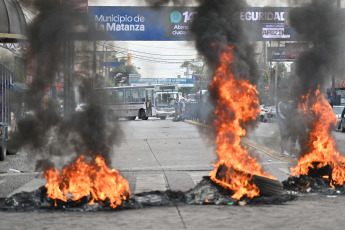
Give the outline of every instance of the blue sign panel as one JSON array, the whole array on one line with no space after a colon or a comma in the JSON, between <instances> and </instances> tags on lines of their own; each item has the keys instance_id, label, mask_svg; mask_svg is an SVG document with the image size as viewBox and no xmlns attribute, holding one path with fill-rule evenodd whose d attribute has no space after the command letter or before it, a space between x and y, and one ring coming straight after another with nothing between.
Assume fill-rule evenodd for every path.
<instances>
[{"instance_id":1,"label":"blue sign panel","mask_svg":"<svg viewBox=\"0 0 345 230\"><path fill-rule=\"evenodd\" d=\"M118 62L101 62L101 66L114 66L115 67L120 66L120 63Z\"/></svg>"},{"instance_id":2,"label":"blue sign panel","mask_svg":"<svg viewBox=\"0 0 345 230\"><path fill-rule=\"evenodd\" d=\"M167 84L174 84L179 86L180 87L194 87L194 85L195 79L183 78L138 78L140 79L131 80L131 85L142 85Z\"/></svg>"},{"instance_id":3,"label":"blue sign panel","mask_svg":"<svg viewBox=\"0 0 345 230\"><path fill-rule=\"evenodd\" d=\"M194 40L193 36L190 31L191 24L196 13L196 7L161 7L157 8L145 7L129 7L107 6L90 6L87 11L94 16L90 26L97 32L107 33L108 37L103 40L119 40L132 41L130 40L153 41L186 40ZM288 17L289 11L293 8L287 7L249 7L234 14L234 20L240 20L248 35L248 39L254 41L293 41L298 40L295 30L290 27Z\"/></svg>"},{"instance_id":4,"label":"blue sign panel","mask_svg":"<svg viewBox=\"0 0 345 230\"><path fill-rule=\"evenodd\" d=\"M155 40L157 41L162 40L192 40L190 33L190 26L196 9L192 7L161 7L158 9L147 7L127 7L95 6L90 6L87 11L93 15L94 20L90 26L94 26L96 31L104 32L108 32L113 40L144 40L148 41Z\"/></svg>"}]
</instances>

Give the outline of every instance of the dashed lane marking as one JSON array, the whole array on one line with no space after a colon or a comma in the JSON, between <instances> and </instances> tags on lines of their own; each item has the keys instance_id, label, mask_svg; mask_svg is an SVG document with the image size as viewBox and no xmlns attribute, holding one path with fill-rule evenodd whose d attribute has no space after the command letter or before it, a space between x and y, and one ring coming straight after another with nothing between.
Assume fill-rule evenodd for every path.
<instances>
[{"instance_id":1,"label":"dashed lane marking","mask_svg":"<svg viewBox=\"0 0 345 230\"><path fill-rule=\"evenodd\" d=\"M47 183L45 179L34 179L23 185L14 191L10 194L7 196L9 197L17 193L26 192L31 192L36 190L40 187L46 185Z\"/></svg>"},{"instance_id":2,"label":"dashed lane marking","mask_svg":"<svg viewBox=\"0 0 345 230\"><path fill-rule=\"evenodd\" d=\"M242 138L241 142L244 144L256 149L272 157L284 162L291 163L296 162L296 159L290 159L286 157L280 157L278 152L277 154L277 152L273 150L259 145L245 138ZM211 126L204 124L199 123L194 121L189 120L185 120L185 122L196 125L201 127L210 128L211 128Z\"/></svg>"},{"instance_id":3,"label":"dashed lane marking","mask_svg":"<svg viewBox=\"0 0 345 230\"><path fill-rule=\"evenodd\" d=\"M279 170L288 175L290 175L290 170L286 168L278 168Z\"/></svg>"}]
</instances>

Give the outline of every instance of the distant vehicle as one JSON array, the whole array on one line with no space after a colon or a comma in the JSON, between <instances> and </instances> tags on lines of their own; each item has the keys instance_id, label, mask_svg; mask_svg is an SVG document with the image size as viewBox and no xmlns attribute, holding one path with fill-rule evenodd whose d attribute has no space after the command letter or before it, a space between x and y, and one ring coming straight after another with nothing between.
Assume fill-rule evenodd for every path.
<instances>
[{"instance_id":1,"label":"distant vehicle","mask_svg":"<svg viewBox=\"0 0 345 230\"><path fill-rule=\"evenodd\" d=\"M101 98L102 105L106 112L108 120L116 120L120 118L125 118L129 120L135 120L137 116L139 119L146 120L150 117L157 117L163 120L168 116L174 116L175 112L174 104L178 96L178 85L146 85L144 86L134 86L112 87L98 88L94 90L95 95Z\"/></svg>"},{"instance_id":2,"label":"distant vehicle","mask_svg":"<svg viewBox=\"0 0 345 230\"><path fill-rule=\"evenodd\" d=\"M81 103L77 104L77 105L75 109L75 112L80 112L85 111L86 107L87 109L87 104L85 103Z\"/></svg>"},{"instance_id":3,"label":"distant vehicle","mask_svg":"<svg viewBox=\"0 0 345 230\"><path fill-rule=\"evenodd\" d=\"M333 106L333 111L334 113L337 117L337 123L336 128L338 128L340 123L340 121L341 123L341 125L340 130L343 132L345 132L345 121L344 117L343 120L342 119L341 116L342 112L344 108L344 106ZM341 122L341 121L341 120L343 121Z\"/></svg>"},{"instance_id":4,"label":"distant vehicle","mask_svg":"<svg viewBox=\"0 0 345 230\"><path fill-rule=\"evenodd\" d=\"M277 115L276 106L269 106L267 109L267 113L268 121L271 121L277 119Z\"/></svg>"},{"instance_id":5,"label":"distant vehicle","mask_svg":"<svg viewBox=\"0 0 345 230\"><path fill-rule=\"evenodd\" d=\"M260 110L261 108L259 115L259 120L262 122L267 122L268 120L268 108L264 105L260 105Z\"/></svg>"},{"instance_id":6,"label":"distant vehicle","mask_svg":"<svg viewBox=\"0 0 345 230\"><path fill-rule=\"evenodd\" d=\"M7 152L7 141L9 136L8 133L8 129L11 125L10 99L10 89L13 78L13 73L5 67L4 66L0 64L0 104L1 102L0 109L1 114L0 119L0 161L6 160L5 159Z\"/></svg>"}]
</instances>

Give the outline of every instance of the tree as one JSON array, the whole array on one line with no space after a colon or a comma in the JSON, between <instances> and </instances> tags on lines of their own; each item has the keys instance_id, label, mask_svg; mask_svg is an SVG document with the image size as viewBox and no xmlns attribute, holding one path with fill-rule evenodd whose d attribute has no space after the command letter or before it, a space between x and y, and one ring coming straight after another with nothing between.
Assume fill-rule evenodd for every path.
<instances>
[{"instance_id":1,"label":"tree","mask_svg":"<svg viewBox=\"0 0 345 230\"><path fill-rule=\"evenodd\" d=\"M109 73L109 77L111 86L118 85L119 82L121 82L121 80L120 78L125 75L127 76L129 74L136 74L138 73L135 66L133 65L127 65L127 63L126 59L122 58L119 60L120 66L116 67ZM116 61L119 59L115 58Z\"/></svg>"}]
</instances>

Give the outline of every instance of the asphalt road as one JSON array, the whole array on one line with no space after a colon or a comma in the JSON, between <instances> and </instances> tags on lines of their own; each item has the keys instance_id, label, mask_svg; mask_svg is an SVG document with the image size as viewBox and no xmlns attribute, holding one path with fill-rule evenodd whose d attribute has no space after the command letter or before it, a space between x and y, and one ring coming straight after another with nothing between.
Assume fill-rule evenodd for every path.
<instances>
[{"instance_id":1,"label":"asphalt road","mask_svg":"<svg viewBox=\"0 0 345 230\"><path fill-rule=\"evenodd\" d=\"M56 212L12 213L0 212L0 229L107 229L111 228L118 229L248 229L343 229L342 223L345 212L345 197L341 196L331 197L316 195L300 196L297 200L281 205L260 206L256 207L250 206L187 206L163 207L111 212ZM184 122L174 122L170 119L162 120L152 118L147 121L140 120L119 122L124 133L119 138L120 145L114 146L114 150L111 167L118 169L129 182L132 194L149 191L158 190L164 191L168 189L186 191L194 186L213 169L212 164L216 159L212 142L208 134L207 128L200 128L190 123ZM272 174L279 180L285 180L289 175L289 169L296 161L292 159L279 157L279 133L276 123L258 123L257 128L250 131L248 136L244 143L268 173ZM5 197L18 192L34 190L45 184L41 173L35 171L35 158L33 154L22 149L17 155L9 156L5 162L0 162L0 197ZM345 133L334 132L339 148L343 149L345 142ZM22 171L22 173L8 172L10 168Z\"/></svg>"}]
</instances>

